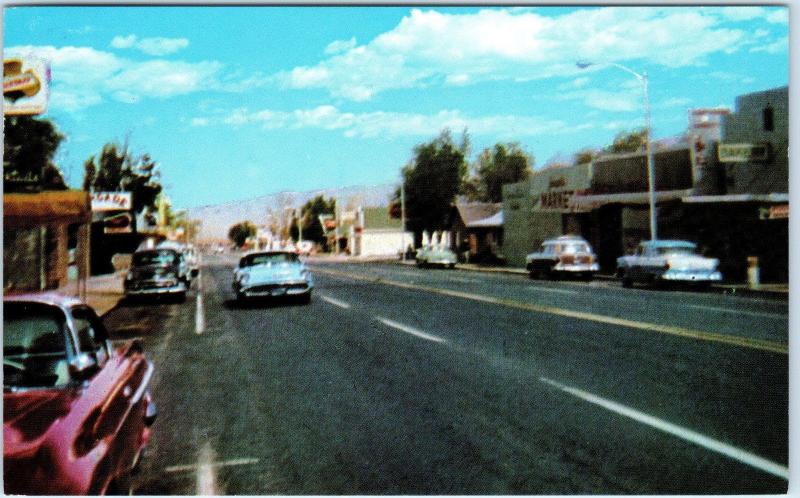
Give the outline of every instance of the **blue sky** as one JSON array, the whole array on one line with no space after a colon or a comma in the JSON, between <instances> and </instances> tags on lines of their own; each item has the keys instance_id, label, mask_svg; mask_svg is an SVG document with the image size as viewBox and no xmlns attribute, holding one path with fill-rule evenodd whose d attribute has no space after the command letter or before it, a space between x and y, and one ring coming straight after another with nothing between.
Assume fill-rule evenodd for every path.
<instances>
[{"instance_id":1,"label":"blue sky","mask_svg":"<svg viewBox=\"0 0 800 498\"><path fill-rule=\"evenodd\" d=\"M490 7L398 7L182 6L76 7L24 6L4 9L4 54L32 53L52 63L51 101L47 115L67 138L56 158L71 185L81 185L84 161L108 142L128 140L133 153L148 153L159 163L168 194L178 208L211 204L279 192L398 182L400 168L412 158L414 145L433 139L442 128L469 129L474 155L500 141L518 141L540 167L561 157L567 159L581 148L606 146L618 132L643 125L641 85L630 74L608 65L579 70L575 60L621 64L649 76L655 139L684 132L690 107L733 107L737 95L789 84L787 7Z\"/></svg>"}]
</instances>

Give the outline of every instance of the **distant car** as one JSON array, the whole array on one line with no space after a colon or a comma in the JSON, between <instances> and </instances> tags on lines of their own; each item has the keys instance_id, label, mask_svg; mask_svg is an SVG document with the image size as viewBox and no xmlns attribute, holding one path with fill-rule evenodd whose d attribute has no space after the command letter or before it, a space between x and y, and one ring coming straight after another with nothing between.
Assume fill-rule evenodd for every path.
<instances>
[{"instance_id":1,"label":"distant car","mask_svg":"<svg viewBox=\"0 0 800 498\"><path fill-rule=\"evenodd\" d=\"M722 280L722 275L717 269L720 260L705 257L697 253L697 246L692 242L677 240L642 241L632 255L623 256L617 259L617 275L622 281L623 286L630 287L635 281L652 285L664 282L670 282L696 284L705 286Z\"/></svg>"},{"instance_id":2,"label":"distant car","mask_svg":"<svg viewBox=\"0 0 800 498\"><path fill-rule=\"evenodd\" d=\"M148 388L153 372L153 364L144 357L140 341L130 341L115 351L111 346L106 329L91 307L76 299L53 294L5 296L3 308L3 479L5 494L44 495L92 495L128 492L129 477L149 440L156 413Z\"/></svg>"},{"instance_id":3,"label":"distant car","mask_svg":"<svg viewBox=\"0 0 800 498\"><path fill-rule=\"evenodd\" d=\"M531 253L526 256L526 267L531 278L541 277L548 278L554 278L560 275L574 275L589 279L599 270L597 258L590 245L586 240L578 236L561 236L556 238L545 240L538 252Z\"/></svg>"},{"instance_id":4,"label":"distant car","mask_svg":"<svg viewBox=\"0 0 800 498\"><path fill-rule=\"evenodd\" d=\"M163 241L155 247L159 249L172 249L179 253L185 266L189 277L192 278L196 277L199 273L199 257L197 252L193 245L183 243L174 241Z\"/></svg>"},{"instance_id":5,"label":"distant car","mask_svg":"<svg viewBox=\"0 0 800 498\"><path fill-rule=\"evenodd\" d=\"M437 266L449 268L454 268L457 262L457 255L451 250L447 248L438 246L426 246L418 249L416 253L416 266L423 267Z\"/></svg>"},{"instance_id":6,"label":"distant car","mask_svg":"<svg viewBox=\"0 0 800 498\"><path fill-rule=\"evenodd\" d=\"M131 264L124 282L125 297L154 296L174 296L183 302L190 284L190 274L184 257L175 249L167 248L155 248L135 252L132 257Z\"/></svg>"},{"instance_id":7,"label":"distant car","mask_svg":"<svg viewBox=\"0 0 800 498\"><path fill-rule=\"evenodd\" d=\"M313 279L308 269L300 260L297 254L293 251L261 251L247 254L241 258L238 267L234 270L233 290L239 300L248 298L267 297L296 296L304 303L309 303L314 285Z\"/></svg>"}]
</instances>

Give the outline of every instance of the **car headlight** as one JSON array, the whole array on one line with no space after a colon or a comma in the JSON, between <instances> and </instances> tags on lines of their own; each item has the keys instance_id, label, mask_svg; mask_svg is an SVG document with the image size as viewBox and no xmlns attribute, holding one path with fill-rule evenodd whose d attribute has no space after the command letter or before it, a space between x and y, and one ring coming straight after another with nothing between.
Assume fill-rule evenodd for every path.
<instances>
[{"instance_id":1,"label":"car headlight","mask_svg":"<svg viewBox=\"0 0 800 498\"><path fill-rule=\"evenodd\" d=\"M132 272L128 272L125 279L129 281L133 279L133 275Z\"/></svg>"},{"instance_id":2,"label":"car headlight","mask_svg":"<svg viewBox=\"0 0 800 498\"><path fill-rule=\"evenodd\" d=\"M242 284L246 284L249 280L249 274L243 273L245 274L240 274L239 278L239 282Z\"/></svg>"}]
</instances>

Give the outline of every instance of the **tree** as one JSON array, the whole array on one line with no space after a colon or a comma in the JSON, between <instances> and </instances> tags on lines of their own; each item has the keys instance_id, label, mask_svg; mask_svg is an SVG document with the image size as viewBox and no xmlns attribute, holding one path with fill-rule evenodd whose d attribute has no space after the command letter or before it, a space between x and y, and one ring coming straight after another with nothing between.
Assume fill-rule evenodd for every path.
<instances>
[{"instance_id":1,"label":"tree","mask_svg":"<svg viewBox=\"0 0 800 498\"><path fill-rule=\"evenodd\" d=\"M528 179L532 173L533 157L528 154L516 143L505 144L499 143L492 149L484 149L478 159L475 169L475 175L462 185L462 192L468 199L489 202L502 202L502 185L520 182Z\"/></svg>"},{"instance_id":2,"label":"tree","mask_svg":"<svg viewBox=\"0 0 800 498\"><path fill-rule=\"evenodd\" d=\"M623 131L616 135L612 144L604 149L610 153L626 153L639 152L644 148L647 138L647 130L643 128L629 132Z\"/></svg>"},{"instance_id":3,"label":"tree","mask_svg":"<svg viewBox=\"0 0 800 498\"><path fill-rule=\"evenodd\" d=\"M583 164L588 163L594 160L598 155L598 151L594 149L589 148L582 149L574 155L574 164Z\"/></svg>"},{"instance_id":4,"label":"tree","mask_svg":"<svg viewBox=\"0 0 800 498\"><path fill-rule=\"evenodd\" d=\"M58 167L52 162L58 148L65 137L58 131L53 123L46 119L37 119L30 116L7 116L4 120L4 150L3 161L4 177L9 181L20 179L29 178L34 182L39 182L44 189L62 190L68 188Z\"/></svg>"},{"instance_id":5,"label":"tree","mask_svg":"<svg viewBox=\"0 0 800 498\"><path fill-rule=\"evenodd\" d=\"M419 242L423 230L433 231L444 229L450 208L467 173L465 155L468 145L466 134L460 146L455 145L449 130L445 128L437 138L427 143L419 144L414 148L414 161L402 169L402 173L405 191L407 222L407 228L415 233L415 239ZM399 188L395 194L395 202L400 196Z\"/></svg>"},{"instance_id":6,"label":"tree","mask_svg":"<svg viewBox=\"0 0 800 498\"><path fill-rule=\"evenodd\" d=\"M84 178L83 182L84 190L95 192L132 192L132 209L134 213L139 214L145 210L149 213L156 210L156 201L163 188L160 182L160 174L156 164L147 153L137 157L129 153L126 146L121 149L116 143L109 143L104 145L99 157L91 156L84 164Z\"/></svg>"},{"instance_id":7,"label":"tree","mask_svg":"<svg viewBox=\"0 0 800 498\"><path fill-rule=\"evenodd\" d=\"M327 250L327 238L318 217L323 214L335 214L336 210L336 201L333 197L326 201L322 195L319 195L305 203L301 209L301 216L300 220L303 230L303 239L312 241L320 244L323 248L323 250ZM293 229L293 238L300 234L295 234Z\"/></svg>"},{"instance_id":8,"label":"tree","mask_svg":"<svg viewBox=\"0 0 800 498\"><path fill-rule=\"evenodd\" d=\"M230 227L228 234L228 238L238 247L243 246L248 238L255 236L257 230L255 225L249 221L243 221Z\"/></svg>"}]
</instances>

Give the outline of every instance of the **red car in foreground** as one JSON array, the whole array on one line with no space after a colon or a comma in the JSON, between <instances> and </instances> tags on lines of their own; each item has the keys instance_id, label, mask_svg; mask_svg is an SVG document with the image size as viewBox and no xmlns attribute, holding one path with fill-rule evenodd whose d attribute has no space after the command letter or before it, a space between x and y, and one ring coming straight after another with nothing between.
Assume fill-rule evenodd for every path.
<instances>
[{"instance_id":1,"label":"red car in foreground","mask_svg":"<svg viewBox=\"0 0 800 498\"><path fill-rule=\"evenodd\" d=\"M111 346L106 329L91 307L76 299L53 294L4 297L3 315L3 480L5 494L64 494L93 495L128 492L130 474L135 467L150 436L150 427L157 414L148 389L153 370L152 363L144 357L140 341L132 341L115 350Z\"/></svg>"}]
</instances>

